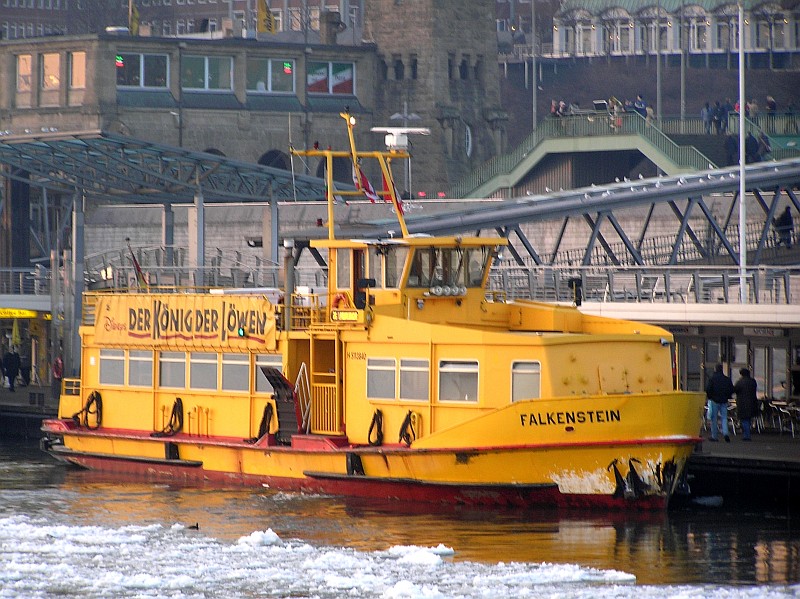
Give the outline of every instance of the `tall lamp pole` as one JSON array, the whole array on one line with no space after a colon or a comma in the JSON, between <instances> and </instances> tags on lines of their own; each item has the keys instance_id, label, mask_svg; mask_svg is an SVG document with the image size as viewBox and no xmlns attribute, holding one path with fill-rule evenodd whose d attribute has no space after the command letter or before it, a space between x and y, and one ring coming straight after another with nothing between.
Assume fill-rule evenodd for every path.
<instances>
[{"instance_id":1,"label":"tall lamp pole","mask_svg":"<svg viewBox=\"0 0 800 599\"><path fill-rule=\"evenodd\" d=\"M532 95L532 130L535 131L537 127L537 96L538 80L536 72L537 67L536 62L536 37L535 0L531 0L531 73Z\"/></svg>"},{"instance_id":2,"label":"tall lamp pole","mask_svg":"<svg viewBox=\"0 0 800 599\"><path fill-rule=\"evenodd\" d=\"M745 152L745 70L744 49L744 9L743 2L739 0L738 5L738 46L739 68L739 174L740 181L739 190L739 268L740 290L740 304L747 304L746 274L747 262L746 233L746 202L745 165L746 161Z\"/></svg>"},{"instance_id":3,"label":"tall lamp pole","mask_svg":"<svg viewBox=\"0 0 800 599\"><path fill-rule=\"evenodd\" d=\"M656 84L657 88L656 93L656 119L660 127L661 121L662 108L661 99L661 40L661 33L660 0L657 3L656 28L656 58L657 62L656 69Z\"/></svg>"}]
</instances>

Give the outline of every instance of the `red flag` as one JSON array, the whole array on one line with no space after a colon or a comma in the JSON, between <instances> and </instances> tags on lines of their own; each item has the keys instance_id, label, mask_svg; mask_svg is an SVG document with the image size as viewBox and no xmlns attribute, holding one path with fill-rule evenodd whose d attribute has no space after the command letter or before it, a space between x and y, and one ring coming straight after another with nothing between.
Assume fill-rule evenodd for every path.
<instances>
[{"instance_id":1,"label":"red flag","mask_svg":"<svg viewBox=\"0 0 800 599\"><path fill-rule=\"evenodd\" d=\"M369 182L358 164L353 163L353 178L356 188L364 192L365 196L374 204L379 198L373 187Z\"/></svg>"},{"instance_id":2,"label":"red flag","mask_svg":"<svg viewBox=\"0 0 800 599\"><path fill-rule=\"evenodd\" d=\"M386 202L391 202L390 188L393 193L397 203L397 207L401 215L404 215L404 209L401 197L392 179L391 187L385 175L383 177L383 189L385 193L384 198Z\"/></svg>"},{"instance_id":3,"label":"red flag","mask_svg":"<svg viewBox=\"0 0 800 599\"><path fill-rule=\"evenodd\" d=\"M148 290L148 284L145 275L142 270L136 258L128 240L128 248L130 252L134 267L136 276L137 283L137 287L140 289Z\"/></svg>"}]
</instances>

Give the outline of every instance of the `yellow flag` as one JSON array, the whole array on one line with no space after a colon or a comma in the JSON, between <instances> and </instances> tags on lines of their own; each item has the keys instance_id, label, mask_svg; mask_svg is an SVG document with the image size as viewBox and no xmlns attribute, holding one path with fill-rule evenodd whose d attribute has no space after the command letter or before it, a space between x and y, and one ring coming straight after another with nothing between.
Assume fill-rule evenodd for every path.
<instances>
[{"instance_id":1,"label":"yellow flag","mask_svg":"<svg viewBox=\"0 0 800 599\"><path fill-rule=\"evenodd\" d=\"M130 34L136 36L139 32L139 12L137 7L135 3L131 0L130 5L129 22L129 26Z\"/></svg>"},{"instance_id":2,"label":"yellow flag","mask_svg":"<svg viewBox=\"0 0 800 599\"><path fill-rule=\"evenodd\" d=\"M265 0L258 0L257 11L257 32L268 33L274 34L277 30L275 18Z\"/></svg>"}]
</instances>

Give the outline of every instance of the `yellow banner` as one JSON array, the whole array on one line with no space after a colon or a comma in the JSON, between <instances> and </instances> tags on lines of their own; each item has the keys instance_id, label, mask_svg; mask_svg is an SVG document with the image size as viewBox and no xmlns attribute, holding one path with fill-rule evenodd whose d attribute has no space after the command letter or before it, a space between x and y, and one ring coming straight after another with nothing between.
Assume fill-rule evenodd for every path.
<instances>
[{"instance_id":1,"label":"yellow banner","mask_svg":"<svg viewBox=\"0 0 800 599\"><path fill-rule=\"evenodd\" d=\"M37 311L25 309L5 308L0 308L0 318L5 319L36 319L39 315Z\"/></svg>"},{"instance_id":2,"label":"yellow banner","mask_svg":"<svg viewBox=\"0 0 800 599\"><path fill-rule=\"evenodd\" d=\"M95 315L95 341L99 344L119 347L140 346L185 349L216 349L243 348L274 349L276 345L276 327L274 306L262 297L162 294L120 295L99 295Z\"/></svg>"}]
</instances>

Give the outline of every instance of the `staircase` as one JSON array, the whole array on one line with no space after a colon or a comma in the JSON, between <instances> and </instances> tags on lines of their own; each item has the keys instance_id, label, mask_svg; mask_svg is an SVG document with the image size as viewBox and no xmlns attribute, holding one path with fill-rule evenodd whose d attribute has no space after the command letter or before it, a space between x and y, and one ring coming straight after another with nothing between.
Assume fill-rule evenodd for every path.
<instances>
[{"instance_id":1,"label":"staircase","mask_svg":"<svg viewBox=\"0 0 800 599\"><path fill-rule=\"evenodd\" d=\"M723 168L728 166L725 145L726 135L684 134L670 134L669 136L678 146L692 146L709 159L715 167Z\"/></svg>"}]
</instances>

